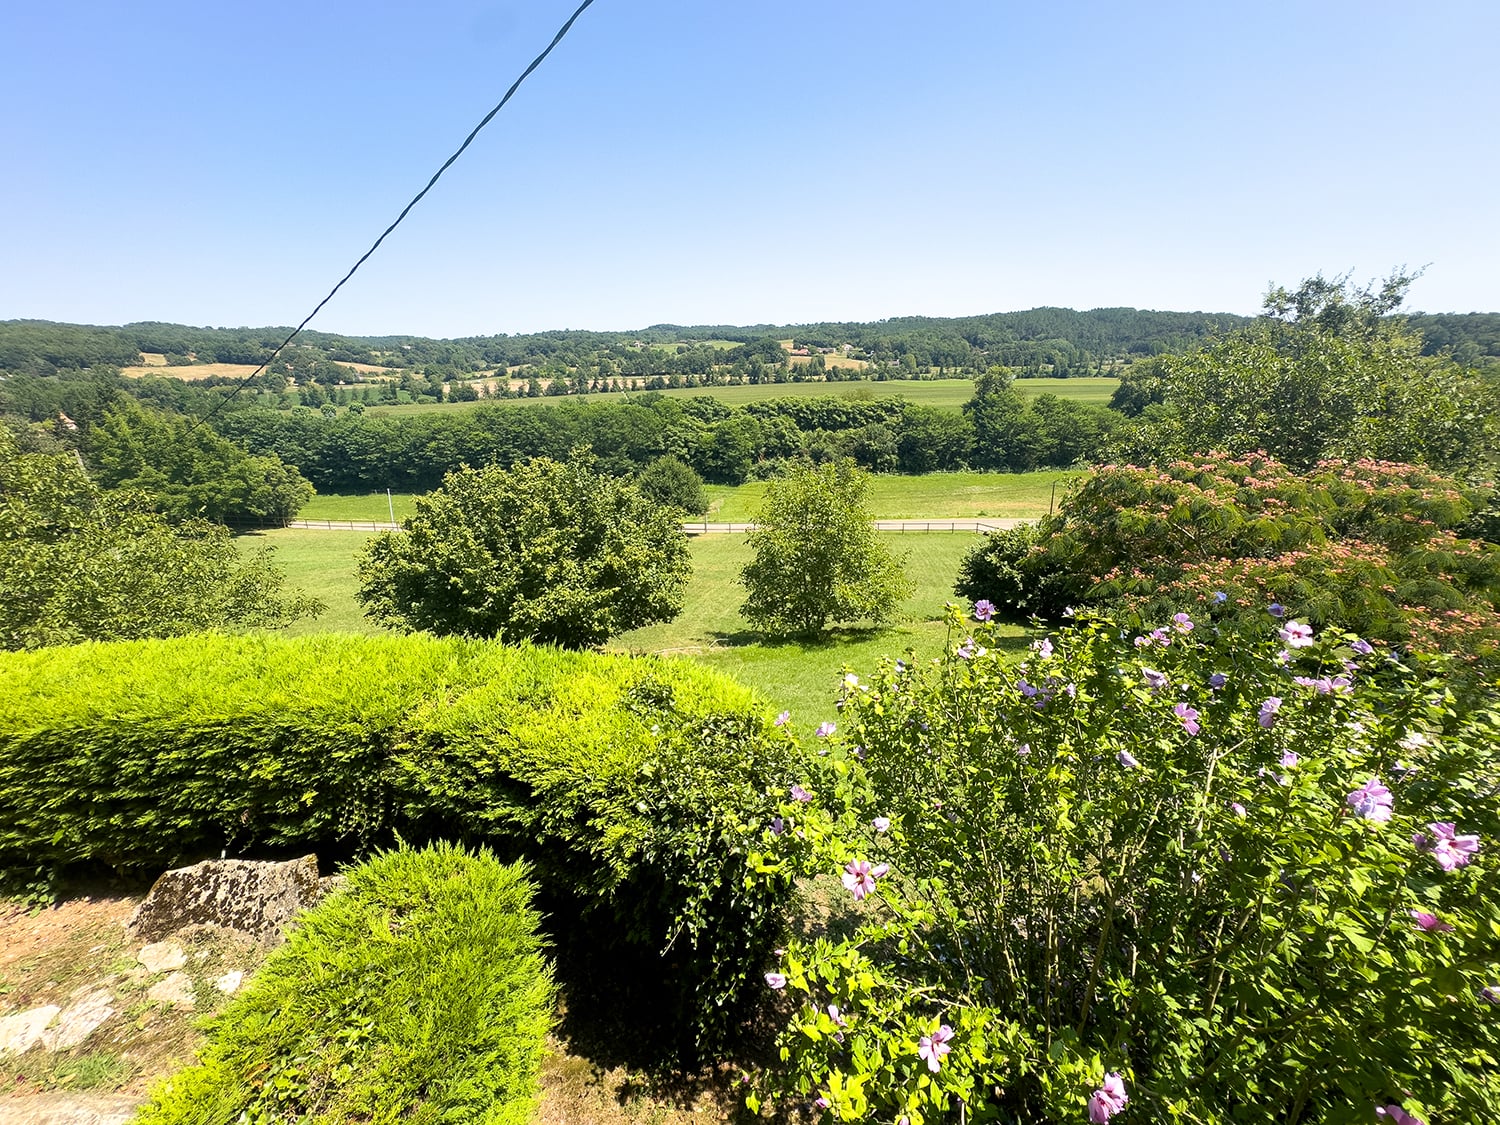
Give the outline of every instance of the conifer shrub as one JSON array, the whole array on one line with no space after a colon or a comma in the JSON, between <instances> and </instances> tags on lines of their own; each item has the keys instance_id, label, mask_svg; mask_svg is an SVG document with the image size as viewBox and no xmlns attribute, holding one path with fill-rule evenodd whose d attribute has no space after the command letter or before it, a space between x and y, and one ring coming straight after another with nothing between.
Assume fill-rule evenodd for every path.
<instances>
[{"instance_id":1,"label":"conifer shrub","mask_svg":"<svg viewBox=\"0 0 1500 1125\"><path fill-rule=\"evenodd\" d=\"M705 1047L737 1022L754 969L726 951L767 950L775 943L784 901L773 881L745 882L745 835L766 813L790 771L791 742L758 714L752 694L725 677L685 661L616 657L448 638L320 636L293 639L206 635L174 640L91 645L0 655L0 871L24 885L79 869L104 867L141 876L211 856L316 849L324 854L359 853L394 839L455 839L532 860L549 912L570 920L597 964L618 960L656 981L649 1013Z\"/></svg>"},{"instance_id":2,"label":"conifer shrub","mask_svg":"<svg viewBox=\"0 0 1500 1125\"><path fill-rule=\"evenodd\" d=\"M531 1119L538 1095L538 1071L552 1012L552 978L543 957L532 887L521 865L504 865L491 855L441 844L424 850L391 850L347 871L345 885L300 918L287 944L273 952L245 990L212 1020L202 1060L162 1083L136 1118L138 1125L230 1125L237 1121L296 1121L314 1125L391 1121L459 1121L499 1125L523 1125Z\"/></svg>"},{"instance_id":3,"label":"conifer shrub","mask_svg":"<svg viewBox=\"0 0 1500 1125\"><path fill-rule=\"evenodd\" d=\"M756 867L828 876L853 915L844 927L791 943L766 976L767 995L790 998L793 1009L765 1088L825 1121L1058 1123L1164 1121L1238 1123L1478 1122L1500 1116L1500 712L1493 698L1454 697L1443 657L1390 657L1361 638L1262 609L1258 620L1221 628L1183 613L1139 636L1100 620L1081 621L1037 640L1021 662L989 650L989 627L952 616L953 644L934 666L887 661L868 679L847 676L838 721L762 836Z\"/></svg>"}]
</instances>

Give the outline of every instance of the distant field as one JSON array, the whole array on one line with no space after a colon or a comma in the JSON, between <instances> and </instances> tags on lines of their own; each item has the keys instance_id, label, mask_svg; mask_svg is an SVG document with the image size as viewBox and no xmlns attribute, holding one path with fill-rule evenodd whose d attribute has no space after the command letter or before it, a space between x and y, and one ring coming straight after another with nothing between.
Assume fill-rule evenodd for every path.
<instances>
[{"instance_id":1,"label":"distant field","mask_svg":"<svg viewBox=\"0 0 1500 1125\"><path fill-rule=\"evenodd\" d=\"M1018 474L969 472L928 474L920 476L879 475L872 477L866 503L875 519L935 517L969 518L985 516L1023 518L1035 518L1047 513L1054 494L1060 499L1068 483L1084 474L1075 470L1052 470ZM707 520L721 522L742 522L751 519L763 500L765 482L754 482L738 486L706 485L711 505Z\"/></svg>"},{"instance_id":2,"label":"distant field","mask_svg":"<svg viewBox=\"0 0 1500 1125\"><path fill-rule=\"evenodd\" d=\"M772 398L847 397L858 399L900 397L922 405L957 410L973 395L973 382L969 378L913 381L854 381L786 383L668 390L659 393L671 397L709 396L735 406ZM1044 378L1017 380L1014 387L1029 398L1045 392L1087 403L1106 404L1120 381L1112 377L1067 379ZM476 403L443 403L374 407L368 412L398 414L471 409ZM559 397L546 397L483 401L488 404L524 407L559 402ZM589 401L622 401L630 396L621 394L588 395Z\"/></svg>"},{"instance_id":3,"label":"distant field","mask_svg":"<svg viewBox=\"0 0 1500 1125\"><path fill-rule=\"evenodd\" d=\"M255 365L219 363L171 367L149 362L145 365L121 368L121 374L127 377L160 376L188 381L195 381L214 376L246 378L258 369Z\"/></svg>"},{"instance_id":4,"label":"distant field","mask_svg":"<svg viewBox=\"0 0 1500 1125\"><path fill-rule=\"evenodd\" d=\"M915 594L902 606L902 620L883 630L833 630L821 643L761 643L738 614L745 595L737 582L739 570L750 557L743 535L703 536L689 542L695 572L686 592L684 611L675 621L622 634L608 645L611 650L679 654L720 669L760 692L771 710L790 709L798 729L806 735L821 720L835 718L833 707L838 677L846 664L863 675L884 655L899 656L911 647L922 660L938 654L948 637L941 619L945 602L953 600L952 585L960 558L979 538L967 533L924 534L882 534L882 540L907 558L906 571L916 584ZM286 631L291 635L331 631L373 634L383 631L364 616L355 599L355 557L371 535L359 532L275 530L239 537L242 547L274 546L276 560L293 585L322 599L330 607L320 618L296 624ZM1007 629L1005 633L1019 646L1023 631Z\"/></svg>"},{"instance_id":5,"label":"distant field","mask_svg":"<svg viewBox=\"0 0 1500 1125\"><path fill-rule=\"evenodd\" d=\"M371 494L356 495L340 494L316 495L298 514L297 519L385 522L389 519L392 506L397 522L415 513L414 493L393 493L389 505L385 492Z\"/></svg>"},{"instance_id":6,"label":"distant field","mask_svg":"<svg viewBox=\"0 0 1500 1125\"><path fill-rule=\"evenodd\" d=\"M877 475L872 478L867 501L875 519L913 518L1036 517L1048 512L1054 493L1060 499L1068 483L1083 474L1074 470L1051 470L1028 473L939 473L920 476ZM385 492L362 495L317 495L299 513L298 518L312 520L387 521L390 515ZM710 504L709 521L741 523L750 519L761 502L765 486L762 481L739 486L707 485ZM415 513L413 493L395 493L392 497L397 521Z\"/></svg>"}]
</instances>

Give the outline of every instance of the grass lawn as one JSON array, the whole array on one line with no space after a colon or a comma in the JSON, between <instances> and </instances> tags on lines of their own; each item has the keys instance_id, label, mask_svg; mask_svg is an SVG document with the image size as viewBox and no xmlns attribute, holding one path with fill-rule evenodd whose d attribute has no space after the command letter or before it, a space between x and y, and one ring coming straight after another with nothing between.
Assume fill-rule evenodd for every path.
<instances>
[{"instance_id":1,"label":"grass lawn","mask_svg":"<svg viewBox=\"0 0 1500 1125\"><path fill-rule=\"evenodd\" d=\"M292 636L321 632L379 633L382 629L367 618L353 596L356 588L355 556L373 534L364 532L275 529L238 536L238 541L246 550L265 545L274 548L273 560L286 573L290 585L319 598L328 608L318 618L299 620L284 631Z\"/></svg>"},{"instance_id":2,"label":"grass lawn","mask_svg":"<svg viewBox=\"0 0 1500 1125\"><path fill-rule=\"evenodd\" d=\"M874 475L865 501L875 519L918 518L971 518L980 516L1034 518L1047 513L1055 488L1059 500L1070 481L1085 474L1076 470L1049 470L1026 473L996 473L974 472L937 473L918 476ZM710 506L707 520L721 522L741 522L750 520L763 501L765 482L753 482L738 486L706 485Z\"/></svg>"},{"instance_id":3,"label":"grass lawn","mask_svg":"<svg viewBox=\"0 0 1500 1125\"><path fill-rule=\"evenodd\" d=\"M673 622L639 629L615 638L608 647L616 651L677 654L720 669L761 693L771 710L790 709L799 732L808 736L820 720L831 718L838 677L846 665L864 674L884 655L899 656L911 647L922 660L936 655L947 640L942 619L944 603L956 599L951 589L960 558L979 538L965 533L888 533L881 537L894 551L907 553L906 568L916 587L896 623L883 629L832 629L820 643L791 642L768 643L749 631L738 611L745 597L737 582L739 570L750 557L742 535L699 536L689 543L695 571L686 591L683 613ZM364 616L355 599L355 556L371 534L362 532L279 529L240 536L244 547L269 545L293 586L319 597L329 608L319 618L297 622L286 631L289 636L323 632L377 633L382 630ZM1009 630L1020 646L1022 630Z\"/></svg>"},{"instance_id":4,"label":"grass lawn","mask_svg":"<svg viewBox=\"0 0 1500 1125\"><path fill-rule=\"evenodd\" d=\"M808 736L820 721L835 718L833 707L839 677L846 666L862 674L871 670L882 655L899 656L911 648L919 659L930 659L940 652L948 636L942 620L945 602L956 600L951 588L960 559L978 538L966 533L887 534L880 537L893 550L907 553L906 569L916 588L901 610L901 620L883 629L831 629L822 642L763 642L738 614L745 595L736 578L750 555L742 535L705 535L691 541L694 575L686 592L684 611L675 621L639 629L613 639L608 646L611 650L681 654L730 674L763 696L771 710L790 709L798 733ZM1018 648L1024 643L1024 630L1006 628Z\"/></svg>"},{"instance_id":5,"label":"grass lawn","mask_svg":"<svg viewBox=\"0 0 1500 1125\"><path fill-rule=\"evenodd\" d=\"M914 403L958 411L973 395L973 380L965 379L812 382L676 389L658 392L671 397L713 397L733 407L775 398L846 397L857 399L901 397ZM1120 381L1112 376L1062 379L1042 378L1016 380L1014 386L1025 397L1049 393L1087 403L1106 404ZM371 414L404 414L472 409L478 403L454 402L368 407ZM486 404L522 407L561 402L572 395L534 398L481 400ZM631 396L621 393L585 396L591 401L624 401Z\"/></svg>"},{"instance_id":6,"label":"grass lawn","mask_svg":"<svg viewBox=\"0 0 1500 1125\"><path fill-rule=\"evenodd\" d=\"M388 506L387 493L381 492L368 494L318 494L299 511L296 518L308 520L331 520L384 522L389 520L392 506L397 522L415 514L414 493L393 493Z\"/></svg>"},{"instance_id":7,"label":"grass lawn","mask_svg":"<svg viewBox=\"0 0 1500 1125\"><path fill-rule=\"evenodd\" d=\"M920 476L874 475L867 500L874 517L883 519L908 518L1038 517L1048 511L1054 483L1059 500L1068 482L1083 474L1073 470L1048 470L1029 473L939 473ZM385 492L362 495L318 495L297 516L309 520L386 521L389 515ZM762 481L739 486L706 486L710 501L709 521L746 522L760 505L765 486ZM414 513L413 494L395 492L393 500L398 521Z\"/></svg>"}]
</instances>

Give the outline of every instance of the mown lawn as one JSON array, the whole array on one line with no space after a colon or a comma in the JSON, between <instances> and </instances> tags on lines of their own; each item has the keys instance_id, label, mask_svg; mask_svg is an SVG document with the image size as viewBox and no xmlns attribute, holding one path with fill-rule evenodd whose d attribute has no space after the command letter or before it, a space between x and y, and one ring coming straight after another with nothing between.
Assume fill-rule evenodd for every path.
<instances>
[{"instance_id":1,"label":"mown lawn","mask_svg":"<svg viewBox=\"0 0 1500 1125\"><path fill-rule=\"evenodd\" d=\"M760 692L771 710L790 709L799 730L806 735L823 719L831 718L838 677L846 665L861 673L871 670L882 655L900 656L910 647L921 660L938 654L948 637L942 620L944 604L953 599L952 586L960 558L979 538L967 533L890 533L880 536L893 550L906 553L906 570L917 588L900 610L900 619L884 629L831 629L821 642L768 641L750 632L738 612L745 596L737 581L739 570L750 557L743 534L698 536L689 543L695 572L685 594L684 612L673 622L639 629L615 638L608 647L616 651L681 654L722 670ZM373 633L381 630L363 614L355 599L355 555L371 535L362 532L281 529L241 536L244 546L270 545L293 585L324 600L329 609L317 619L299 622L287 629L290 635L329 631ZM1009 631L1021 645L1022 630Z\"/></svg>"},{"instance_id":2,"label":"mown lawn","mask_svg":"<svg viewBox=\"0 0 1500 1125\"><path fill-rule=\"evenodd\" d=\"M970 518L983 516L1033 518L1048 512L1054 485L1059 499L1068 482L1084 474L1075 470L1047 470L1028 473L938 473L919 476L873 475L866 500L875 518ZM318 495L302 509L297 518L315 520L384 521L388 519L387 495L383 492L360 495ZM737 486L707 486L711 507L708 520L743 523L752 517L765 491L763 481ZM414 496L409 493L394 493L392 499L398 521L414 513Z\"/></svg>"},{"instance_id":3,"label":"mown lawn","mask_svg":"<svg viewBox=\"0 0 1500 1125\"><path fill-rule=\"evenodd\" d=\"M287 635L327 632L375 633L383 630L365 617L354 596L356 587L355 556L373 534L364 532L275 529L238 536L238 541L246 550L265 545L274 548L274 561L287 575L290 585L323 601L328 608L318 618L296 622L286 630Z\"/></svg>"},{"instance_id":4,"label":"mown lawn","mask_svg":"<svg viewBox=\"0 0 1500 1125\"><path fill-rule=\"evenodd\" d=\"M1055 495L1060 499L1069 482L1085 474L1077 470L1050 470L1026 473L994 473L972 472L936 473L917 476L873 475L865 502L875 519L1004 517L1035 518L1047 513ZM752 519L764 496L765 482L753 482L737 486L706 485L711 507L706 519L721 522L743 522Z\"/></svg>"},{"instance_id":5,"label":"mown lawn","mask_svg":"<svg viewBox=\"0 0 1500 1125\"><path fill-rule=\"evenodd\" d=\"M686 592L684 611L674 622L642 628L615 638L608 647L621 651L681 653L723 671L758 691L774 710L790 709L799 732L808 735L821 720L834 718L832 707L839 678L846 666L862 674L874 668L881 656L900 656L909 648L922 660L936 656L947 641L947 628L943 621L945 603L956 599L951 587L961 558L979 538L967 533L887 533L880 537L891 549L906 555L906 570L916 589L901 608L899 620L884 629L831 629L821 642L768 641L751 632L738 612L745 595L737 580L740 569L751 557L742 534L695 537L691 546L695 574ZM1024 630L1006 629L1020 647Z\"/></svg>"}]
</instances>

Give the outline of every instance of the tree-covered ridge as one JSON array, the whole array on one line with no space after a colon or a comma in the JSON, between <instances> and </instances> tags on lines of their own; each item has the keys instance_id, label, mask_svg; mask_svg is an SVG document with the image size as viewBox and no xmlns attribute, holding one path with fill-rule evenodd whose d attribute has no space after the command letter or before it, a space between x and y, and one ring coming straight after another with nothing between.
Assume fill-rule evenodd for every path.
<instances>
[{"instance_id":1,"label":"tree-covered ridge","mask_svg":"<svg viewBox=\"0 0 1500 1125\"><path fill-rule=\"evenodd\" d=\"M810 349L843 349L875 363L901 364L909 355L919 366L977 370L992 364L1069 370L1081 365L1181 349L1246 320L1230 314L1186 313L1116 308L1083 311L1041 307L1026 311L957 318L909 317L873 322L827 322L803 325L699 326L657 325L635 331L611 332L563 330L517 335L472 336L446 340L401 335L364 337L309 331L299 334L297 346L337 362L378 364L398 369L436 364L467 373L499 366L576 366L608 360L628 365L624 374L656 374L629 370L632 358L657 350L674 357L690 352L709 363L751 358L779 359L779 340ZM136 364L140 353L161 354L171 362L261 363L290 332L287 327L213 328L144 321L117 327L18 320L0 322L0 371L46 374L68 367Z\"/></svg>"}]
</instances>

